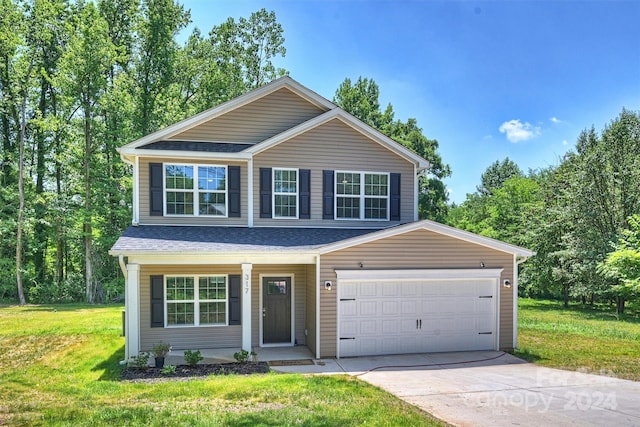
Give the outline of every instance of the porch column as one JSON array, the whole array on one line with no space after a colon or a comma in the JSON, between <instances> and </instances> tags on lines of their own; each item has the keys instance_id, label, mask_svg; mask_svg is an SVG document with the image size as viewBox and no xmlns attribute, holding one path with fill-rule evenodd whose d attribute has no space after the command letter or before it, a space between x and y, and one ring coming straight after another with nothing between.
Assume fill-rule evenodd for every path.
<instances>
[{"instance_id":1,"label":"porch column","mask_svg":"<svg viewBox=\"0 0 640 427\"><path fill-rule=\"evenodd\" d=\"M130 357L138 355L140 350L139 337L140 324L139 315L139 281L140 271L139 264L130 264L126 265L127 271L127 276L125 288L125 361L129 361Z\"/></svg>"},{"instance_id":2,"label":"porch column","mask_svg":"<svg viewBox=\"0 0 640 427\"><path fill-rule=\"evenodd\" d=\"M248 263L242 263L242 296L241 300L242 302L242 349L251 352L252 350L252 326L251 322L252 314L251 284L252 270L252 264Z\"/></svg>"}]
</instances>

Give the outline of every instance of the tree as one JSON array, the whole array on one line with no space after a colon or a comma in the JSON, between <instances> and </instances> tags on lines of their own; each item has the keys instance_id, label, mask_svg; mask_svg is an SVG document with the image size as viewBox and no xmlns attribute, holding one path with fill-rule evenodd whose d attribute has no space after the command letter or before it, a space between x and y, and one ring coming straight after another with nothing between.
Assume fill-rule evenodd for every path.
<instances>
[{"instance_id":1,"label":"tree","mask_svg":"<svg viewBox=\"0 0 640 427\"><path fill-rule=\"evenodd\" d=\"M92 249L93 236L92 187L94 159L94 138L97 132L96 118L99 100L106 88L106 78L116 56L115 48L108 35L108 26L92 2L80 6L77 26L71 36L68 47L60 61L60 82L72 110L71 117L75 115L73 110L81 112L82 132L84 142L82 164L84 188L83 236L85 263L85 285L87 302L94 303L99 294L98 284L93 275Z\"/></svg>"},{"instance_id":2,"label":"tree","mask_svg":"<svg viewBox=\"0 0 640 427\"><path fill-rule=\"evenodd\" d=\"M599 264L599 271L609 278L616 282L612 290L617 294L623 296L627 299L639 297L640 293L640 215L635 214L628 219L630 228L623 231L622 236L614 246L614 250L608 254L604 261Z\"/></svg>"},{"instance_id":3,"label":"tree","mask_svg":"<svg viewBox=\"0 0 640 427\"><path fill-rule=\"evenodd\" d=\"M513 177L522 177L523 173L516 163L506 157L502 162L496 161L486 169L481 176L481 185L476 187L479 194L484 195L491 195L494 190L500 188L504 183L504 182Z\"/></svg>"},{"instance_id":4,"label":"tree","mask_svg":"<svg viewBox=\"0 0 640 427\"><path fill-rule=\"evenodd\" d=\"M451 175L450 167L443 162L438 152L438 142L423 135L423 130L418 126L416 118L411 118L404 122L394 119L394 112L390 103L383 112L380 108L379 99L379 88L374 80L360 77L353 85L350 79L346 78L336 91L333 101L343 109L416 153L429 161L430 167L426 175L421 175L419 181L419 214L421 218L428 218L441 222L446 220L448 208L447 202L448 196L445 186L441 180Z\"/></svg>"}]
</instances>

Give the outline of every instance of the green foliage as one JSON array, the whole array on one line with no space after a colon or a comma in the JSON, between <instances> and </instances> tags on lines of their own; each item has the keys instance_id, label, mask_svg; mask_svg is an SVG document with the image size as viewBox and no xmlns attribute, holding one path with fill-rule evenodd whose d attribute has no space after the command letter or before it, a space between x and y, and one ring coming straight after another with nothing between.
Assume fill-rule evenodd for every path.
<instances>
[{"instance_id":1,"label":"green foliage","mask_svg":"<svg viewBox=\"0 0 640 427\"><path fill-rule=\"evenodd\" d=\"M152 352L155 358L164 358L171 351L171 347L169 343L160 342L152 347Z\"/></svg>"},{"instance_id":2,"label":"green foliage","mask_svg":"<svg viewBox=\"0 0 640 427\"><path fill-rule=\"evenodd\" d=\"M359 77L354 85L349 78L345 79L336 92L333 101L343 109L401 144L429 161L430 167L426 174L419 177L419 215L422 219L426 218L445 223L448 211L446 187L441 180L451 175L450 167L443 162L438 151L438 141L426 137L414 118L410 118L405 122L394 120L394 112L391 104L387 105L386 109L382 111L379 102L379 88L373 79Z\"/></svg>"},{"instance_id":3,"label":"green foliage","mask_svg":"<svg viewBox=\"0 0 640 427\"><path fill-rule=\"evenodd\" d=\"M530 248L536 252L536 256L523 265L519 290L522 295L561 298L566 306L572 298L587 302L615 300L617 311L623 313L626 300L639 298L635 254L627 239L624 247L617 245L613 254L609 254L620 236L632 237L634 220L629 217L640 210L640 114L624 110L599 134L593 129L583 131L578 138L575 150L569 152L558 166L523 176L517 166L508 159L492 164L482 176L482 182L476 193L468 195L465 202L451 210L448 220L450 224L474 232Z\"/></svg>"},{"instance_id":4,"label":"green foliage","mask_svg":"<svg viewBox=\"0 0 640 427\"><path fill-rule=\"evenodd\" d=\"M116 150L119 146L188 116L219 104L287 72L273 66L274 59L285 55L283 30L274 13L261 9L247 18L234 19L213 27L210 37L202 37L197 29L182 47L176 37L190 22L189 12L175 0L72 1L60 0L5 0L1 2L0 25L0 201L0 267L0 298L17 301L15 269L18 215L18 156L21 98L26 93L27 127L25 146L25 212L23 224L23 282L28 302L54 302L79 301L89 297L97 302L123 300L124 281L116 259L108 255L108 250L131 221L132 188L131 167L123 162ZM22 90L29 64L34 64L29 85Z\"/></svg>"},{"instance_id":5,"label":"green foliage","mask_svg":"<svg viewBox=\"0 0 640 427\"><path fill-rule=\"evenodd\" d=\"M246 350L242 349L241 351L234 353L233 357L237 362L242 363L247 363L251 360L250 359L257 355L256 353L252 351L250 352Z\"/></svg>"},{"instance_id":6,"label":"green foliage","mask_svg":"<svg viewBox=\"0 0 640 427\"><path fill-rule=\"evenodd\" d=\"M176 370L176 366L174 365L164 365L162 369L161 370L161 374L166 376L170 375L175 374Z\"/></svg>"},{"instance_id":7,"label":"green foliage","mask_svg":"<svg viewBox=\"0 0 640 427\"><path fill-rule=\"evenodd\" d=\"M611 290L614 294L623 295L626 299L637 298L640 294L640 215L634 215L629 218L629 229L623 230L621 239L614 246L614 250L608 254L606 258L598 265L599 271L607 277L615 281Z\"/></svg>"},{"instance_id":8,"label":"green foliage","mask_svg":"<svg viewBox=\"0 0 640 427\"><path fill-rule=\"evenodd\" d=\"M192 351L187 349L184 353L184 358L186 362L189 366L194 366L198 364L198 362L202 361L203 360L203 356L201 354L200 350Z\"/></svg>"},{"instance_id":9,"label":"green foliage","mask_svg":"<svg viewBox=\"0 0 640 427\"><path fill-rule=\"evenodd\" d=\"M136 356L132 356L129 365L133 367L142 369L150 367L149 366L149 364L150 354L146 352L142 352Z\"/></svg>"}]
</instances>

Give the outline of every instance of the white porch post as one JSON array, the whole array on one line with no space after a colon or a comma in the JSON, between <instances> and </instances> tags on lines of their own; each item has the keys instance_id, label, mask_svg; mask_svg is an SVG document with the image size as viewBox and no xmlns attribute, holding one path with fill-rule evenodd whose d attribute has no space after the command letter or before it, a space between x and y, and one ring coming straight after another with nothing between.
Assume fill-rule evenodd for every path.
<instances>
[{"instance_id":1,"label":"white porch post","mask_svg":"<svg viewBox=\"0 0 640 427\"><path fill-rule=\"evenodd\" d=\"M252 331L251 318L252 314L251 311L252 305L251 294L252 290L251 288L252 264L248 263L243 263L242 266L242 338L242 349L251 352L252 350Z\"/></svg>"},{"instance_id":2,"label":"white porch post","mask_svg":"<svg viewBox=\"0 0 640 427\"><path fill-rule=\"evenodd\" d=\"M139 264L130 264L127 264L127 278L125 288L125 352L125 361L129 361L130 357L138 355L140 350L139 337L140 324L139 315L139 281L140 271Z\"/></svg>"}]
</instances>

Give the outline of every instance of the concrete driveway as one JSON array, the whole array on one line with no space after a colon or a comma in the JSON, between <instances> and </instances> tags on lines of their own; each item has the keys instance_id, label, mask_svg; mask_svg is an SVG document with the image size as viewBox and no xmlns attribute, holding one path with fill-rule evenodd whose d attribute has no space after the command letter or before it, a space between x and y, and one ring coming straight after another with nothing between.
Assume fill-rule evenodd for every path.
<instances>
[{"instance_id":1,"label":"concrete driveway","mask_svg":"<svg viewBox=\"0 0 640 427\"><path fill-rule=\"evenodd\" d=\"M350 358L319 361L312 365L273 367L277 371L308 373L345 373L350 374L381 388L451 424L467 426L640 426L640 383L606 376L540 367L501 352L478 352L440 353L411 355Z\"/></svg>"}]
</instances>

